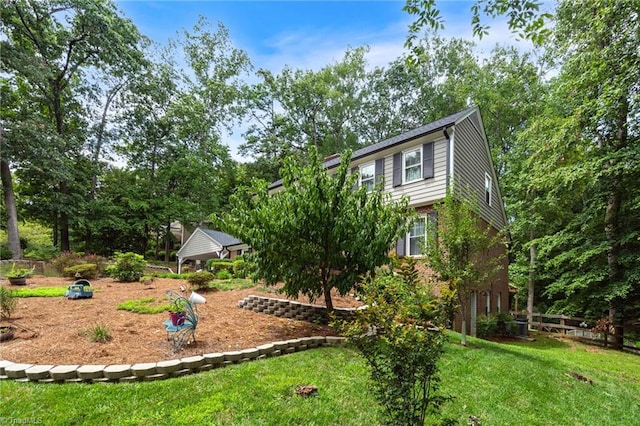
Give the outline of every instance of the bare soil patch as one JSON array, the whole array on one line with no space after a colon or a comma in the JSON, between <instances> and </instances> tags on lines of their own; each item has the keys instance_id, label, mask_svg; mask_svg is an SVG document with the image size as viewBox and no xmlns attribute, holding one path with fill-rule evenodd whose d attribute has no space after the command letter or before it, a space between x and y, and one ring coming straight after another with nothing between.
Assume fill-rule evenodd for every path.
<instances>
[{"instance_id":1,"label":"bare soil patch","mask_svg":"<svg viewBox=\"0 0 640 426\"><path fill-rule=\"evenodd\" d=\"M168 312L156 314L138 314L116 309L117 305L128 300L152 297L164 304L166 291L188 288L187 281L171 279L155 279L153 283L121 283L109 278L90 280L94 291L93 298L73 300L62 297L34 298L19 298L16 311L9 320L3 320L1 324L15 326L14 339L0 343L0 359L33 364L130 364L142 362L153 362L195 355L244 349L267 343L294 338L323 335L336 335L335 331L327 326L262 314L239 308L238 301L251 294L283 299L287 297L258 287L244 290L197 292L207 299L206 304L198 305L199 323L196 332L196 343L177 353L173 352L162 322L168 318ZM67 279L55 277L31 276L26 287L53 286L67 286L73 282ZM97 325L106 325L113 339L105 343L91 342L88 331ZM360 305L354 298L334 296L334 307L354 307ZM7 279L1 285L11 287ZM298 301L309 302L302 296ZM316 304L322 305L324 301L316 300ZM184 296L191 294L188 289Z\"/></svg>"}]
</instances>

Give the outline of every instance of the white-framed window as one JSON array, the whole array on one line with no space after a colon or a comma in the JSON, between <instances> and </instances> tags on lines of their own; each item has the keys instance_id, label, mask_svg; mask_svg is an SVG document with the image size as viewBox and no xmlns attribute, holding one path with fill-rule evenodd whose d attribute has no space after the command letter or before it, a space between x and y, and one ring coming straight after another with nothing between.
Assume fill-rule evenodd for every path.
<instances>
[{"instance_id":1,"label":"white-framed window","mask_svg":"<svg viewBox=\"0 0 640 426\"><path fill-rule=\"evenodd\" d=\"M407 241L407 252L409 256L419 256L423 254L424 246L426 242L426 222L427 224L426 217L419 217L413 224L408 234Z\"/></svg>"},{"instance_id":2,"label":"white-framed window","mask_svg":"<svg viewBox=\"0 0 640 426\"><path fill-rule=\"evenodd\" d=\"M491 176L487 173L485 173L485 201L490 207L491 205L492 193L492 180Z\"/></svg>"},{"instance_id":3,"label":"white-framed window","mask_svg":"<svg viewBox=\"0 0 640 426\"><path fill-rule=\"evenodd\" d=\"M360 166L360 186L363 186L367 188L367 192L371 192L375 186L375 163L371 163L365 164Z\"/></svg>"},{"instance_id":4,"label":"white-framed window","mask_svg":"<svg viewBox=\"0 0 640 426\"><path fill-rule=\"evenodd\" d=\"M488 315L491 311L491 293L488 291L486 291L485 294L485 314L487 314Z\"/></svg>"},{"instance_id":5,"label":"white-framed window","mask_svg":"<svg viewBox=\"0 0 640 426\"><path fill-rule=\"evenodd\" d=\"M502 307L501 306L501 292L498 292L496 298L496 309L498 313L501 312Z\"/></svg>"},{"instance_id":6,"label":"white-framed window","mask_svg":"<svg viewBox=\"0 0 640 426\"><path fill-rule=\"evenodd\" d=\"M418 148L408 151L403 152L403 183L406 183L416 181L422 179L422 147L418 147Z\"/></svg>"}]
</instances>

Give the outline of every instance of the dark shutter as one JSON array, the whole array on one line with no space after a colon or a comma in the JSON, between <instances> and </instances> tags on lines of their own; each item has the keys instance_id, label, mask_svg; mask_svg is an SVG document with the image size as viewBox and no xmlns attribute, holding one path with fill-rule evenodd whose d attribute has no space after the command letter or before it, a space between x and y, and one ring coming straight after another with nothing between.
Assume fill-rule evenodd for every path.
<instances>
[{"instance_id":1,"label":"dark shutter","mask_svg":"<svg viewBox=\"0 0 640 426\"><path fill-rule=\"evenodd\" d=\"M402 237L398 239L396 247L396 253L398 257L404 257L405 255L405 251L406 245L405 238Z\"/></svg>"},{"instance_id":2,"label":"dark shutter","mask_svg":"<svg viewBox=\"0 0 640 426\"><path fill-rule=\"evenodd\" d=\"M402 152L394 154L393 159L393 187L401 186L402 182L402 171L403 167L402 162Z\"/></svg>"},{"instance_id":3,"label":"dark shutter","mask_svg":"<svg viewBox=\"0 0 640 426\"><path fill-rule=\"evenodd\" d=\"M384 177L384 157L383 159L379 159L375 161L375 181L374 181L376 186L382 184Z\"/></svg>"},{"instance_id":4,"label":"dark shutter","mask_svg":"<svg viewBox=\"0 0 640 426\"><path fill-rule=\"evenodd\" d=\"M353 188L353 190L357 190L359 186L359 177L358 178L355 182ZM352 174L359 172L358 171L358 167L354 167L350 170Z\"/></svg>"},{"instance_id":5,"label":"dark shutter","mask_svg":"<svg viewBox=\"0 0 640 426\"><path fill-rule=\"evenodd\" d=\"M433 142L423 144L423 178L427 179L428 178L433 178L434 174L434 146Z\"/></svg>"}]
</instances>

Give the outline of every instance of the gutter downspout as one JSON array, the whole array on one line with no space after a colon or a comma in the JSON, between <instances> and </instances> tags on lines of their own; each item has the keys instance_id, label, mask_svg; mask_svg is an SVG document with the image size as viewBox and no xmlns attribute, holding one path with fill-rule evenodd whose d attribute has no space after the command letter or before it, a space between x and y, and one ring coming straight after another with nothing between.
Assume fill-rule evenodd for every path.
<instances>
[{"instance_id":1,"label":"gutter downspout","mask_svg":"<svg viewBox=\"0 0 640 426\"><path fill-rule=\"evenodd\" d=\"M449 135L448 129L450 128L446 127L443 130L444 137L447 139L446 152L446 185L449 189L451 179L453 174L453 150L454 146L453 135Z\"/></svg>"}]
</instances>

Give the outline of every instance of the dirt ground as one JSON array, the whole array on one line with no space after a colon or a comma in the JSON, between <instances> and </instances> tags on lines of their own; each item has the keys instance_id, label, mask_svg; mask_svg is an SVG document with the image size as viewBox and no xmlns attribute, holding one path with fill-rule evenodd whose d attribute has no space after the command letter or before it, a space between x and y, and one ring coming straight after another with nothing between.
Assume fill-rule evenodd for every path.
<instances>
[{"instance_id":1,"label":"dirt ground","mask_svg":"<svg viewBox=\"0 0 640 426\"><path fill-rule=\"evenodd\" d=\"M144 315L116 309L117 304L129 300L151 297L165 304L165 292L170 289L180 291L181 286L187 287L186 296L190 294L186 280L155 279L153 283L121 283L109 278L90 280L94 291L94 298L73 300L62 297L34 298L20 298L15 312L9 320L3 320L0 324L15 326L14 338L0 343L0 359L23 363L60 365L65 364L130 364L142 362L153 362L195 355L244 349L271 342L301 337L336 334L330 327L248 311L237 307L238 301L251 294L284 299L284 295L270 293L260 286L243 290L197 292L206 298L206 304L197 305L199 321L196 333L197 342L178 353L173 352L162 322L168 318L168 312ZM27 287L52 286L68 286L73 280L55 277L33 276L28 278ZM97 325L106 325L113 339L105 343L92 342L88 331ZM352 307L360 305L353 297L339 297L335 295L334 307ZM6 279L0 285L11 287ZM322 305L324 300L315 300L316 304ZM309 302L302 296L298 301Z\"/></svg>"}]
</instances>

